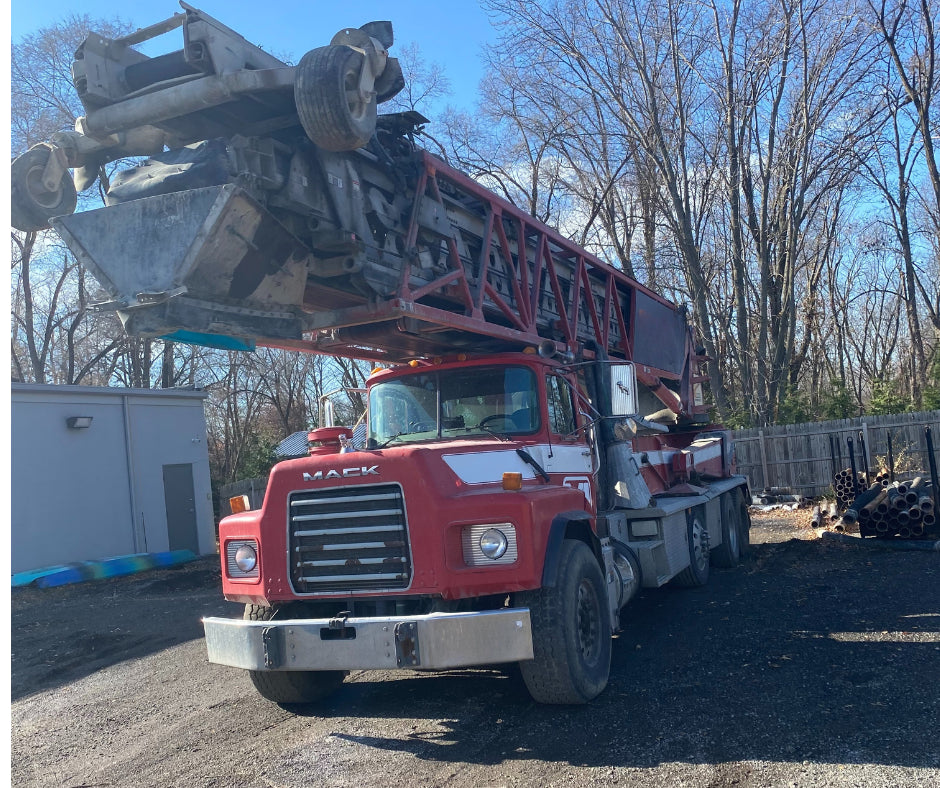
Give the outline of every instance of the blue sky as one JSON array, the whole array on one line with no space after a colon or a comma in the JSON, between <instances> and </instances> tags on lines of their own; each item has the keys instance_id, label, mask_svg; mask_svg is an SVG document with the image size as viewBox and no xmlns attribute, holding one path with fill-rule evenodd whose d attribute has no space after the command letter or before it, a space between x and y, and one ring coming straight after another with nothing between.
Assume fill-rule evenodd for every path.
<instances>
[{"instance_id":1,"label":"blue sky","mask_svg":"<svg viewBox=\"0 0 940 788\"><path fill-rule=\"evenodd\" d=\"M336 32L345 27L357 27L371 20L390 19L395 29L396 45L417 43L426 61L441 63L451 84L452 94L445 102L466 107L473 105L482 73L481 47L495 40L495 33L477 0L360 0L348 3L331 0L274 0L268 3L244 0L194 0L190 3L238 32L250 41L277 55L289 55L295 63L307 50L327 44ZM143 27L170 17L180 9L176 0L81 0L13 0L11 7L11 31L14 44L25 35L57 22L74 13L107 19L118 17L136 27ZM181 33L175 31L166 37L167 43L159 51L181 48Z\"/></svg>"}]
</instances>

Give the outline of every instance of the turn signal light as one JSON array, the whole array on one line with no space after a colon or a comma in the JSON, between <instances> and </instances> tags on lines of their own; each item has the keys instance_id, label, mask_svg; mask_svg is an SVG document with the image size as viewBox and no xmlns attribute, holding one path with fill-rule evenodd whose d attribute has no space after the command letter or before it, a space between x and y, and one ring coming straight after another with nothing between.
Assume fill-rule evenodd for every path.
<instances>
[{"instance_id":1,"label":"turn signal light","mask_svg":"<svg viewBox=\"0 0 940 788\"><path fill-rule=\"evenodd\" d=\"M234 514L245 512L250 509L250 502L247 495L233 496L229 499L229 503L231 511Z\"/></svg>"},{"instance_id":2,"label":"turn signal light","mask_svg":"<svg viewBox=\"0 0 940 788\"><path fill-rule=\"evenodd\" d=\"M518 472L504 472L502 479L502 486L504 490L511 491L518 491L522 489L522 473Z\"/></svg>"}]
</instances>

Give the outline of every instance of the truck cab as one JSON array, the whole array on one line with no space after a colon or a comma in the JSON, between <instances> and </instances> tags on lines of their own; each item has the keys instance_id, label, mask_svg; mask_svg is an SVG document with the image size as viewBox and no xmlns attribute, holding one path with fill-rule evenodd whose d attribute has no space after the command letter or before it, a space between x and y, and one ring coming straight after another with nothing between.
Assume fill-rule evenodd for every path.
<instances>
[{"instance_id":1,"label":"truck cab","mask_svg":"<svg viewBox=\"0 0 940 788\"><path fill-rule=\"evenodd\" d=\"M227 563L222 588L230 601L272 605L304 600L324 603L317 608L335 613L351 608L378 609L378 599L392 598L396 608L422 612L445 607L442 602L461 600L464 608L473 607L478 596L539 588L544 560L545 510L580 512L587 527L593 518L594 463L586 415L577 412L574 387L557 366L534 355L517 354L423 363L375 372L369 382L369 432L364 446L281 463L273 469L262 509L225 518L219 527L222 552L231 552L230 542L257 540L258 561L247 577Z\"/></svg>"}]
</instances>

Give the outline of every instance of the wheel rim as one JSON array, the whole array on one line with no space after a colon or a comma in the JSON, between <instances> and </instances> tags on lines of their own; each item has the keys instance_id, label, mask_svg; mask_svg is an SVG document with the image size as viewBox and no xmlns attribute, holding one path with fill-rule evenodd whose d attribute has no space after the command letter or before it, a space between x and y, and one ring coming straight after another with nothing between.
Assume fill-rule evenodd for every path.
<instances>
[{"instance_id":1,"label":"wheel rim","mask_svg":"<svg viewBox=\"0 0 940 788\"><path fill-rule=\"evenodd\" d=\"M729 548L733 556L737 556L739 552L739 527L735 517L735 511L734 507L729 507L727 515L729 526L727 530L729 542Z\"/></svg>"},{"instance_id":2,"label":"wheel rim","mask_svg":"<svg viewBox=\"0 0 940 788\"><path fill-rule=\"evenodd\" d=\"M48 209L54 208L58 205L62 198L62 191L61 186L57 189L53 191L47 191L42 181L45 169L44 165L37 165L29 169L26 175L26 181L27 191L31 199L38 205Z\"/></svg>"},{"instance_id":3,"label":"wheel rim","mask_svg":"<svg viewBox=\"0 0 940 788\"><path fill-rule=\"evenodd\" d=\"M349 67L344 75L344 89L347 103L350 115L355 121L361 121L366 117L369 101L364 100L359 90L359 85L360 77L358 71L355 67Z\"/></svg>"},{"instance_id":4,"label":"wheel rim","mask_svg":"<svg viewBox=\"0 0 940 788\"><path fill-rule=\"evenodd\" d=\"M694 518L692 525L692 556L696 566L700 572L705 570L708 560L708 553L706 532L698 518Z\"/></svg>"},{"instance_id":5,"label":"wheel rim","mask_svg":"<svg viewBox=\"0 0 940 788\"><path fill-rule=\"evenodd\" d=\"M579 585L577 603L577 629L579 650L583 659L588 662L595 661L599 652L600 642L600 631L598 598L594 586L585 578Z\"/></svg>"}]
</instances>

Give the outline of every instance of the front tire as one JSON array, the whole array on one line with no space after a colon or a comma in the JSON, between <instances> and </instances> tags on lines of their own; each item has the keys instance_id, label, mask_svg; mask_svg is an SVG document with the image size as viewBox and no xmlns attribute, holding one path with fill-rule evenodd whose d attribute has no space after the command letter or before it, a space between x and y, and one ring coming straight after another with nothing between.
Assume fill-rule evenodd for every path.
<instances>
[{"instance_id":1,"label":"front tire","mask_svg":"<svg viewBox=\"0 0 940 788\"><path fill-rule=\"evenodd\" d=\"M289 705L313 703L324 699L335 692L342 684L346 675L346 671L257 671L249 670L250 679L261 696L268 700L281 705ZM247 604L242 619L256 621L264 621L273 619L276 609L267 606Z\"/></svg>"},{"instance_id":2,"label":"front tire","mask_svg":"<svg viewBox=\"0 0 940 788\"><path fill-rule=\"evenodd\" d=\"M515 605L529 607L532 626L534 659L519 663L524 682L533 699L544 704L584 704L596 697L605 689L609 676L611 657L611 631L606 587L601 569L593 553L582 541L566 540L562 543L558 578L555 586L522 593L516 596Z\"/></svg>"}]
</instances>

